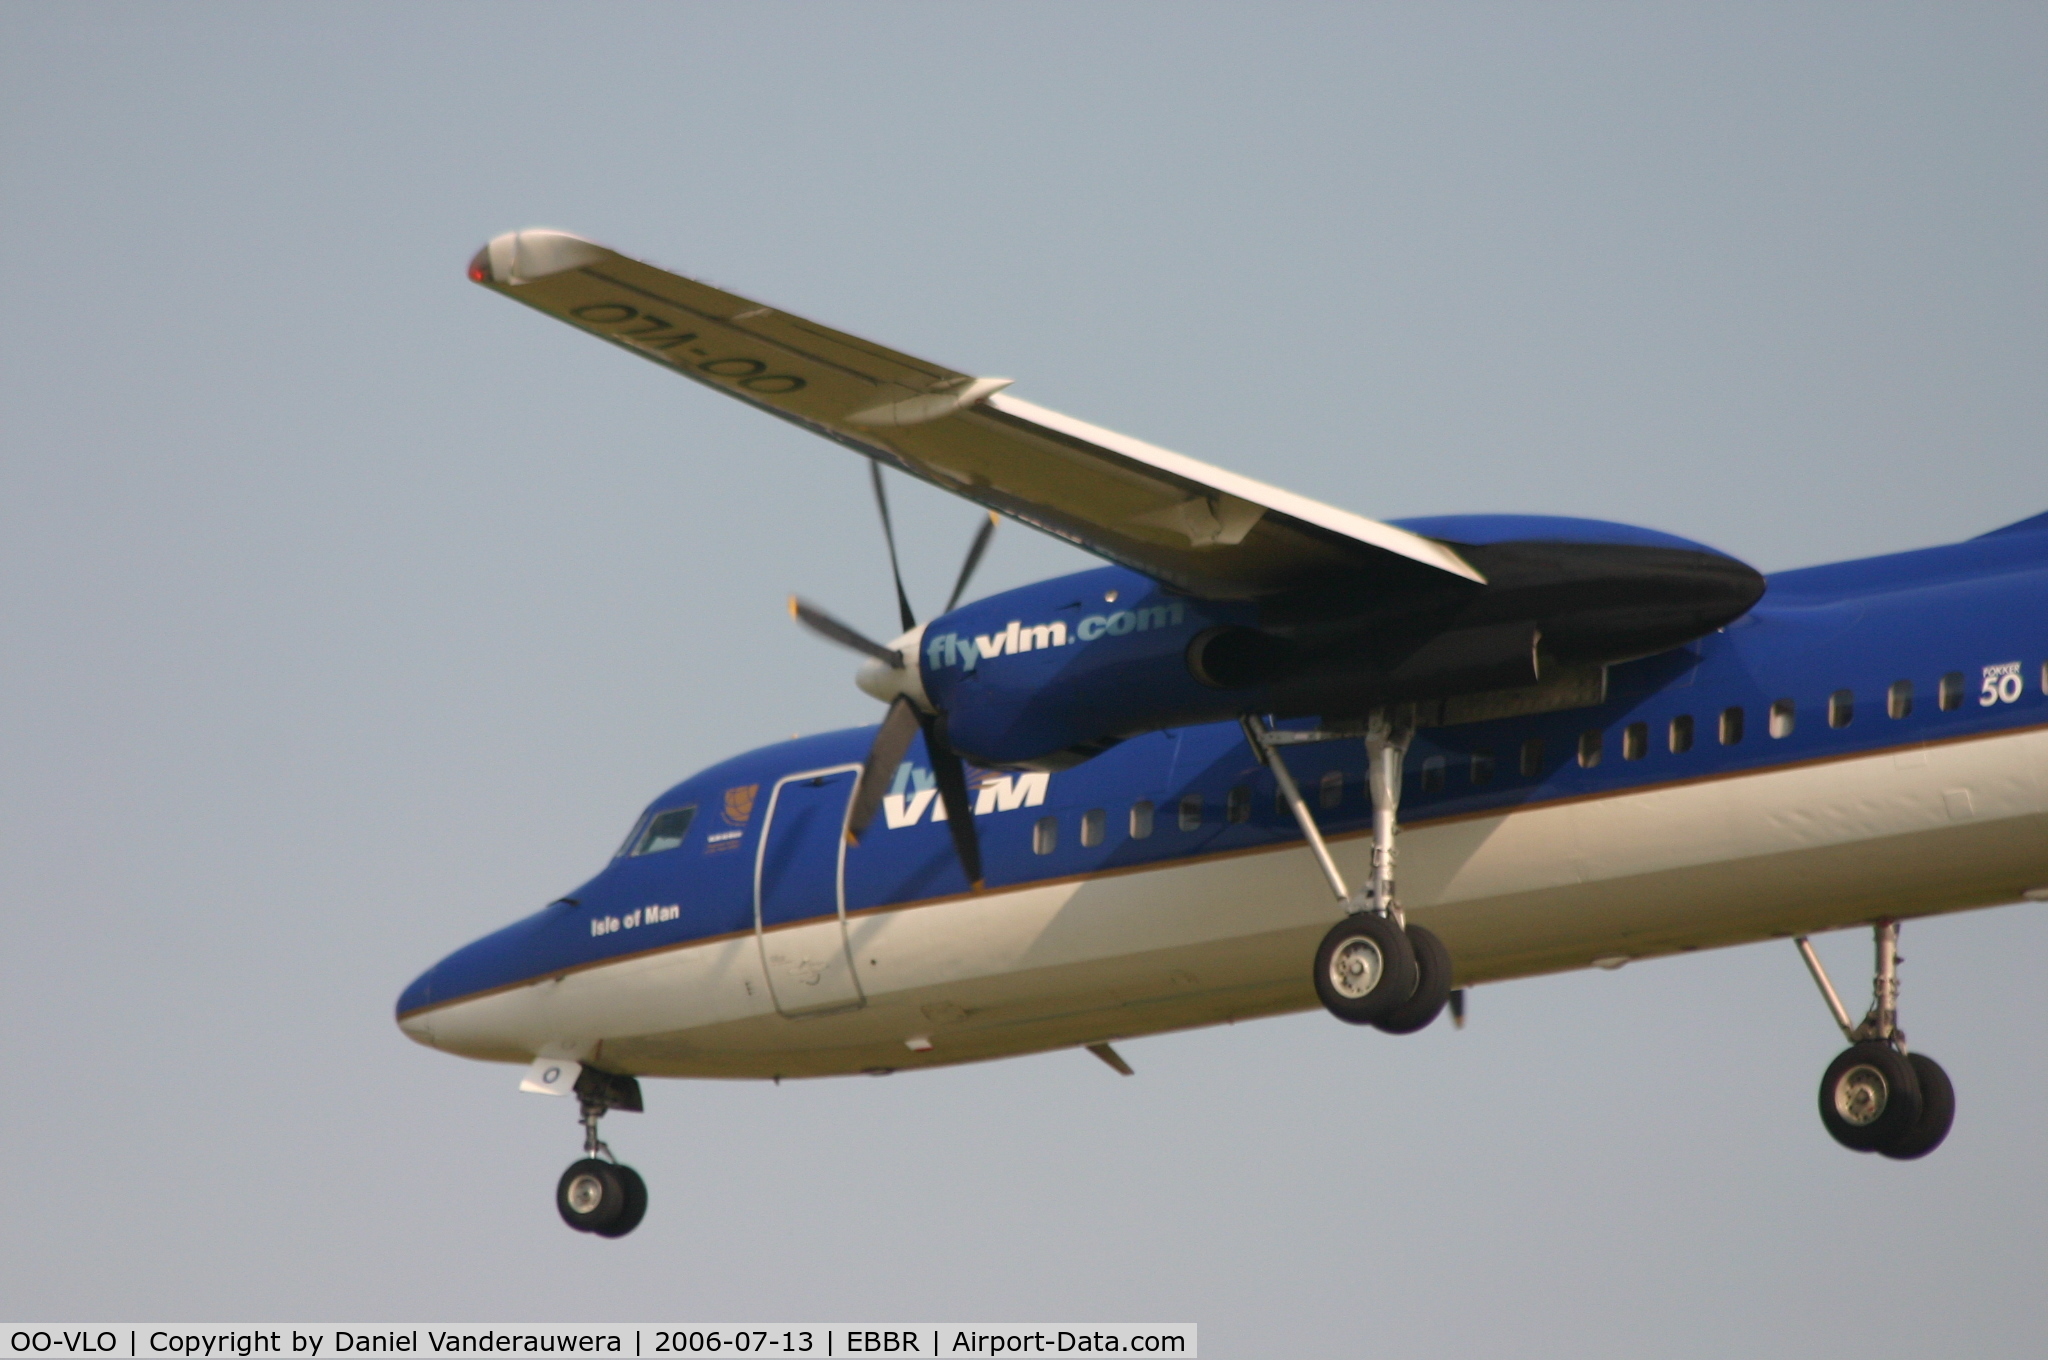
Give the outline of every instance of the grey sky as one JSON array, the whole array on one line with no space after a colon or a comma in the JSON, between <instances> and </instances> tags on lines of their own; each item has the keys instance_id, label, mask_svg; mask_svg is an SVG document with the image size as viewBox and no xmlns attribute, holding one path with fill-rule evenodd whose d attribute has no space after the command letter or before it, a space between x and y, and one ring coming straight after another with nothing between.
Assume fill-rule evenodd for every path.
<instances>
[{"instance_id":1,"label":"grey sky","mask_svg":"<svg viewBox=\"0 0 2048 1360\"><path fill-rule=\"evenodd\" d=\"M1372 516L1515 509L1631 520L1705 540L1770 569L1956 539L2048 508L2048 11L2038 6L280 6L11 5L0 8L0 1006L8 1096L0 1105L0 1315L10 1319L1194 1320L1208 1355L2036 1355L2048 1250L2048 1065L2039 995L2048 910L2021 906L1906 927L1905 1025L1959 1086L1955 1135L1930 1161L1904 1167L1840 1152L1817 1124L1813 1089L1839 1040L1788 944L1481 989L1469 1028L1395 1041L1310 1015L1127 1044L1132 1080L1076 1053L900 1078L772 1086L660 1083L608 1132L653 1188L647 1225L618 1244L566 1232L549 1192L577 1145L569 1107L514 1091L518 1074L417 1049L389 1021L398 988L443 953L594 873L646 798L747 745L878 717L837 654L782 617L792 588L878 631L893 617L860 462L466 284L467 256L497 231L556 225L959 369L1016 377L1018 395ZM971 508L897 481L913 597L933 609L975 524ZM978 583L988 590L1088 564L1081 555L1007 524ZM1823 949L1860 988L1866 943L1843 935Z\"/></svg>"}]
</instances>

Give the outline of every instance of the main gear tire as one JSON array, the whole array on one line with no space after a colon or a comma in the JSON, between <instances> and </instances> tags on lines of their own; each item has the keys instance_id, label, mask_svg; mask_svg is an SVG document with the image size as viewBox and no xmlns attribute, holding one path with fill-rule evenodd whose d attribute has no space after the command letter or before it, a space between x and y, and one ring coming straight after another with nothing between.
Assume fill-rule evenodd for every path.
<instances>
[{"instance_id":1,"label":"main gear tire","mask_svg":"<svg viewBox=\"0 0 2048 1360\"><path fill-rule=\"evenodd\" d=\"M1410 925L1405 930L1417 967L1417 979L1413 993L1407 1000L1396 1004L1371 1023L1384 1032L1397 1035L1417 1032L1429 1026L1445 1007L1451 991L1452 961L1447 948L1435 933L1417 925Z\"/></svg>"},{"instance_id":2,"label":"main gear tire","mask_svg":"<svg viewBox=\"0 0 2048 1360\"><path fill-rule=\"evenodd\" d=\"M1406 1001L1416 991L1417 967L1415 952L1406 935L1389 917L1373 912L1357 912L1338 922L1325 936L1317 952L1313 972L1314 989L1325 1008L1344 1022L1369 1026Z\"/></svg>"},{"instance_id":3,"label":"main gear tire","mask_svg":"<svg viewBox=\"0 0 2048 1360\"><path fill-rule=\"evenodd\" d=\"M1916 1077L1921 1099L1920 1117L1895 1141L1877 1150L1886 1157L1897 1160L1913 1160L1927 1155L1942 1143L1951 1128L1955 1111L1954 1089L1945 1071L1934 1060L1913 1052L1907 1057Z\"/></svg>"},{"instance_id":4,"label":"main gear tire","mask_svg":"<svg viewBox=\"0 0 2048 1360\"><path fill-rule=\"evenodd\" d=\"M1919 1121L1922 1107L1921 1094L1913 1064L1887 1042L1871 1041L1856 1044L1839 1055L1828 1067L1819 1091L1820 1118L1830 1135L1843 1146L1861 1152L1877 1152L1902 1141Z\"/></svg>"}]
</instances>

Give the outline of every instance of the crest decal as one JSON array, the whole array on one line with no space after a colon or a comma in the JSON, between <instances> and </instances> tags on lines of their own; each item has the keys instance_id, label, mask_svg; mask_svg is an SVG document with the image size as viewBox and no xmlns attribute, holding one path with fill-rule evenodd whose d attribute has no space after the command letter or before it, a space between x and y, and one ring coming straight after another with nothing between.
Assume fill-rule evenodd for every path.
<instances>
[{"instance_id":1,"label":"crest decal","mask_svg":"<svg viewBox=\"0 0 2048 1360\"><path fill-rule=\"evenodd\" d=\"M723 797L723 817L727 824L734 826L745 826L749 820L754 807L759 787L758 783L727 789Z\"/></svg>"}]
</instances>

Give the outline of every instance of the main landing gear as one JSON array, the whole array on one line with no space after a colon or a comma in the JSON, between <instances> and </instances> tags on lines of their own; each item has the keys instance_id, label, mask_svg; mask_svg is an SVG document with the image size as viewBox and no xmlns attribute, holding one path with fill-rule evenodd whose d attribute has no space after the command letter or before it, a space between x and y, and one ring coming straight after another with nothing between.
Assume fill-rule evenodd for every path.
<instances>
[{"instance_id":1,"label":"main landing gear","mask_svg":"<svg viewBox=\"0 0 2048 1360\"><path fill-rule=\"evenodd\" d=\"M1425 928L1406 924L1394 892L1395 843L1403 761L1414 730L1411 707L1394 710L1374 709L1365 732L1373 822L1372 879L1362 895L1351 892L1332 858L1315 820L1276 747L1287 742L1323 740L1343 733L1277 733L1261 718L1246 717L1242 724L1255 754L1271 771L1346 916L1327 933L1316 954L1312 976L1319 1000L1338 1019L1396 1034L1414 1033L1434 1022L1451 996L1452 961L1440 938Z\"/></svg>"},{"instance_id":2,"label":"main landing gear","mask_svg":"<svg viewBox=\"0 0 2048 1360\"><path fill-rule=\"evenodd\" d=\"M610 1108L638 1112L643 1108L637 1080L584 1067L575 1083L585 1135L584 1157L571 1165L557 1182L556 1205L563 1219L571 1228L609 1238L622 1237L637 1227L646 1212L648 1197L645 1182L633 1168L619 1163L598 1136L598 1121Z\"/></svg>"},{"instance_id":3,"label":"main landing gear","mask_svg":"<svg viewBox=\"0 0 2048 1360\"><path fill-rule=\"evenodd\" d=\"M1819 1094L1820 1117L1830 1136L1847 1148L1900 1160L1921 1158L1939 1146L1949 1132L1955 1109L1953 1088L1944 1070L1930 1058L1907 1050L1905 1033L1897 1027L1898 973L1898 923L1887 919L1874 923L1876 961L1871 1008L1861 1023L1854 1025L1807 938L1799 937L1795 943L1851 1047L1835 1058L1823 1077Z\"/></svg>"}]
</instances>

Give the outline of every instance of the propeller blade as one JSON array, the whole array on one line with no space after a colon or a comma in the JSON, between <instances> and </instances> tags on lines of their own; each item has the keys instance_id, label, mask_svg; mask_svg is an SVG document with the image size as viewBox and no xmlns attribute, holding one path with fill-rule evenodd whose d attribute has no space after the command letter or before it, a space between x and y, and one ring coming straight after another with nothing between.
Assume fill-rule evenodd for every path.
<instances>
[{"instance_id":1,"label":"propeller blade","mask_svg":"<svg viewBox=\"0 0 2048 1360\"><path fill-rule=\"evenodd\" d=\"M959 602L989 543L998 521L996 513L991 511L976 533L953 590L942 612L950 613Z\"/></svg>"},{"instance_id":2,"label":"propeller blade","mask_svg":"<svg viewBox=\"0 0 2048 1360\"><path fill-rule=\"evenodd\" d=\"M889 783L921 726L915 706L907 697L899 696L893 700L867 756L859 780L847 827L847 840L856 845L881 807Z\"/></svg>"},{"instance_id":3,"label":"propeller blade","mask_svg":"<svg viewBox=\"0 0 2048 1360\"><path fill-rule=\"evenodd\" d=\"M868 638L819 609L791 596L789 606L792 617L821 636L880 661L894 669L902 669L906 662L900 653Z\"/></svg>"},{"instance_id":4,"label":"propeller blade","mask_svg":"<svg viewBox=\"0 0 2048 1360\"><path fill-rule=\"evenodd\" d=\"M947 740L944 715L930 716L919 714L941 801L944 807L955 852L971 888L978 891L983 887L984 879L977 834L965 779L964 764Z\"/></svg>"},{"instance_id":5,"label":"propeller blade","mask_svg":"<svg viewBox=\"0 0 2048 1360\"><path fill-rule=\"evenodd\" d=\"M917 620L907 597L901 577L892 520L883 482L882 469L879 461L871 459L870 466L873 489L885 536L903 632L907 632L916 627Z\"/></svg>"}]
</instances>

